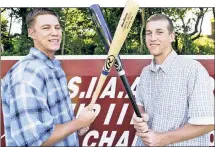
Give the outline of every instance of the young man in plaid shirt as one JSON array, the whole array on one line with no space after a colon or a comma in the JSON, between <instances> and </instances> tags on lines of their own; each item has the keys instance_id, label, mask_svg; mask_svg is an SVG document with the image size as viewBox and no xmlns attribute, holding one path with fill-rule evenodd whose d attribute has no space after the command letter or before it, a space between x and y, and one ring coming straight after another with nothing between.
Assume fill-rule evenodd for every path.
<instances>
[{"instance_id":1,"label":"young man in plaid shirt","mask_svg":"<svg viewBox=\"0 0 215 147\"><path fill-rule=\"evenodd\" d=\"M79 144L77 134L82 135L88 131L90 124L95 120L95 112L91 111L88 111L88 107L85 107L78 118L75 118L67 86L67 82L65 74L61 67L60 62L55 58L54 54L60 47L62 32L59 22L59 17L53 10L43 8L45 9L35 9L27 15L26 22L27 20L28 32L29 36L33 39L34 45L30 50L30 53L23 59L16 63L6 75L2 81L2 100L4 120L6 143L7 146L78 146Z\"/></svg>"}]
</instances>

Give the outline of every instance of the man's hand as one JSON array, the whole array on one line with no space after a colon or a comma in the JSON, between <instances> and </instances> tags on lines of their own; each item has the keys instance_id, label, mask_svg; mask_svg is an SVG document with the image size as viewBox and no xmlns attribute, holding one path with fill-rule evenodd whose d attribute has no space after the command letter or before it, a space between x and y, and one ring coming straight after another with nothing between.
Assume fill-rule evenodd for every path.
<instances>
[{"instance_id":1,"label":"man's hand","mask_svg":"<svg viewBox=\"0 0 215 147\"><path fill-rule=\"evenodd\" d=\"M144 135L142 134L148 131L148 127L147 122L149 120L149 116L146 114L142 114L142 118L135 116L134 117L133 121L134 119L134 127L136 130L136 135L139 136Z\"/></svg>"},{"instance_id":2,"label":"man's hand","mask_svg":"<svg viewBox=\"0 0 215 147\"><path fill-rule=\"evenodd\" d=\"M150 130L146 133L142 133L140 136L143 142L146 146L164 146L168 145L166 143L166 141L163 134L162 133L158 133L151 130Z\"/></svg>"},{"instance_id":3,"label":"man's hand","mask_svg":"<svg viewBox=\"0 0 215 147\"><path fill-rule=\"evenodd\" d=\"M78 119L82 127L80 128L85 128L90 126L90 125L94 120L96 116L96 113L92 110L90 111L88 106L84 108L81 112L77 119Z\"/></svg>"},{"instance_id":4,"label":"man's hand","mask_svg":"<svg viewBox=\"0 0 215 147\"><path fill-rule=\"evenodd\" d=\"M82 136L89 130L89 126L82 128L78 130L78 134L81 136Z\"/></svg>"}]
</instances>

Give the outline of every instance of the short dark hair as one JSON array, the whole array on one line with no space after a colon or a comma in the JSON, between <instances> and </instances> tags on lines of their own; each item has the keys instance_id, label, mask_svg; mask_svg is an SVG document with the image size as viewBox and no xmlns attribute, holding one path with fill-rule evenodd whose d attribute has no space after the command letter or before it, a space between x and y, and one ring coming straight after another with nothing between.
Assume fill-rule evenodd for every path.
<instances>
[{"instance_id":1,"label":"short dark hair","mask_svg":"<svg viewBox=\"0 0 215 147\"><path fill-rule=\"evenodd\" d=\"M39 15L44 15L48 14L56 16L58 19L59 20L60 20L59 17L59 15L55 12L52 10L48 8L36 8L32 10L32 11L27 14L26 19L27 28L29 28L34 24L35 20L35 18Z\"/></svg>"},{"instance_id":2,"label":"short dark hair","mask_svg":"<svg viewBox=\"0 0 215 147\"><path fill-rule=\"evenodd\" d=\"M149 19L148 17L147 23L151 21L164 20L166 20L168 23L169 24L167 28L168 28L169 32L169 33L173 33L174 31L174 27L171 19L165 15L163 14L156 14L152 15Z\"/></svg>"}]
</instances>

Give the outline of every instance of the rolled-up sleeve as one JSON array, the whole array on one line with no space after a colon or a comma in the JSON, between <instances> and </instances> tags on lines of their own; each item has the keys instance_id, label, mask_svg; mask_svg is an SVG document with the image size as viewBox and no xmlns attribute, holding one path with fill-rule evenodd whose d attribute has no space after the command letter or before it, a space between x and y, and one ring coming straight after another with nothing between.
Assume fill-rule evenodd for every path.
<instances>
[{"instance_id":1,"label":"rolled-up sleeve","mask_svg":"<svg viewBox=\"0 0 215 147\"><path fill-rule=\"evenodd\" d=\"M26 83L17 83L11 90L10 108L10 112L11 124L10 123L11 130L11 134L12 138L16 141L17 145L22 146L40 146L43 142L49 138L53 131L54 130L53 119L50 113L49 108L47 104L46 99L41 91L34 86L30 85Z\"/></svg>"},{"instance_id":2,"label":"rolled-up sleeve","mask_svg":"<svg viewBox=\"0 0 215 147\"><path fill-rule=\"evenodd\" d=\"M214 117L214 96L212 88L211 89L210 78L208 73L206 70L200 63L196 62L196 63L193 67L189 75L188 90L188 105L189 103L188 117L193 118L197 118Z\"/></svg>"}]
</instances>

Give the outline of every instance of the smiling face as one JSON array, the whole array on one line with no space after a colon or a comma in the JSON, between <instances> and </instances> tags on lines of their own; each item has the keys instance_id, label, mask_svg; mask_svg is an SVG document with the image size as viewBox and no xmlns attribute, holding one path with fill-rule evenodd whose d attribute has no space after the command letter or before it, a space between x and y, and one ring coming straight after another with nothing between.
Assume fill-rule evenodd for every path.
<instances>
[{"instance_id":1,"label":"smiling face","mask_svg":"<svg viewBox=\"0 0 215 147\"><path fill-rule=\"evenodd\" d=\"M54 53L58 50L59 50L61 42L62 35L62 31L57 17L53 15L49 14L43 14L45 15L40 15L36 16L34 23L28 30L29 36L33 39L34 43L34 47L40 50L46 54L46 55L52 59L54 57Z\"/></svg>"},{"instance_id":2,"label":"smiling face","mask_svg":"<svg viewBox=\"0 0 215 147\"><path fill-rule=\"evenodd\" d=\"M174 39L174 34L173 32L169 32L168 27L168 21L164 20L157 20L153 21L149 21L146 26L146 43L147 47L152 55L156 58L161 58L164 60L169 53L171 52L172 48L171 43Z\"/></svg>"}]
</instances>

